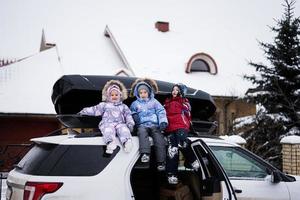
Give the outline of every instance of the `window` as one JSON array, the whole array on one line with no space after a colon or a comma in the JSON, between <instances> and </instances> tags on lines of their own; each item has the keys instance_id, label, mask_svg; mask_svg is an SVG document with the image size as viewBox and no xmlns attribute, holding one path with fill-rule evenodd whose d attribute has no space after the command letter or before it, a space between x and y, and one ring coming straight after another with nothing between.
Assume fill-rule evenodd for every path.
<instances>
[{"instance_id":1,"label":"window","mask_svg":"<svg viewBox=\"0 0 300 200\"><path fill-rule=\"evenodd\" d=\"M210 72L210 69L208 65L204 60L200 59L195 59L197 60L193 61L191 68L192 71L199 71Z\"/></svg>"},{"instance_id":2,"label":"window","mask_svg":"<svg viewBox=\"0 0 300 200\"><path fill-rule=\"evenodd\" d=\"M209 55L204 53L200 53L193 55L189 60L186 69L186 73L197 72L208 72L211 74L217 74L217 67L216 63L213 58Z\"/></svg>"},{"instance_id":3,"label":"window","mask_svg":"<svg viewBox=\"0 0 300 200\"><path fill-rule=\"evenodd\" d=\"M261 164L257 161L246 154L240 149L238 148L228 147L210 146L210 147L229 177L237 177L258 178L264 178L268 175L266 167Z\"/></svg>"},{"instance_id":4,"label":"window","mask_svg":"<svg viewBox=\"0 0 300 200\"><path fill-rule=\"evenodd\" d=\"M19 163L15 169L26 174L36 175L51 176L92 176L97 174L101 172L110 162L113 159L120 149L119 147L114 152L111 156L107 156L104 152L105 152L105 146L95 145L68 145L46 144L38 144L31 149Z\"/></svg>"}]
</instances>

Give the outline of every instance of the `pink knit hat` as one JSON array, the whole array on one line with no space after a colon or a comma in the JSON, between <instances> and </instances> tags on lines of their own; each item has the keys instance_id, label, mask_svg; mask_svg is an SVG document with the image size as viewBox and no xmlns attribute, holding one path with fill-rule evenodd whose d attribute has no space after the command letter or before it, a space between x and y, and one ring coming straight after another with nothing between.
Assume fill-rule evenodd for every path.
<instances>
[{"instance_id":1,"label":"pink knit hat","mask_svg":"<svg viewBox=\"0 0 300 200\"><path fill-rule=\"evenodd\" d=\"M114 85L109 86L106 93L108 98L110 97L112 91L117 91L117 92L120 96L121 97L122 97L122 93L118 85L112 84Z\"/></svg>"}]
</instances>

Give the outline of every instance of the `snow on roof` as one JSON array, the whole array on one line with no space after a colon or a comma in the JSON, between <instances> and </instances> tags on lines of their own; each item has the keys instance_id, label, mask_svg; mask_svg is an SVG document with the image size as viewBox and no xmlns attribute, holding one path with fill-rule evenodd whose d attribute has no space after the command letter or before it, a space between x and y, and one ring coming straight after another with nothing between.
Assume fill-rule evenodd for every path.
<instances>
[{"instance_id":1,"label":"snow on roof","mask_svg":"<svg viewBox=\"0 0 300 200\"><path fill-rule=\"evenodd\" d=\"M4 58L21 58L31 55L36 56L0 70L1 83L5 82L6 86L0 86L0 112L41 112L52 113L52 107L39 105L34 107L14 101L18 101L12 93L16 90L20 96L19 84L21 80L27 84L22 84L24 90L23 95L25 100L31 98L31 94L24 91L31 91L32 81L36 79L36 74L59 74L110 75L118 73L122 68L126 68L111 39L104 36L105 27L108 25L119 47L135 75L141 77L148 77L171 82L181 82L195 88L200 89L217 96L243 96L247 89L251 86L249 82L242 79L242 75L254 73L248 65L249 60L256 62L264 61L263 53L258 45L257 39L265 42L272 41L273 34L267 26L275 24L274 18L278 18L283 14L282 0L259 0L245 1L233 0L229 3L221 0L209 1L189 0L183 1L163 0L142 1L138 0L126 1L118 0L108 1L100 0L80 1L62 0L58 3L50 0L41 1L33 0L23 4L17 1L0 1L0 55ZM218 71L216 75L201 72L185 73L186 64L192 55L202 52L209 54L217 63ZM46 43L56 44L57 53L60 58L60 67L54 55L48 55L52 50L40 53L38 52L41 40L42 30L44 30ZM2 73L13 73L18 71L31 72L20 78L7 81ZM163 33L154 28L157 21L165 21L170 23L170 31ZM43 79L45 83L40 85L40 90L50 92L47 94L50 100L52 76L50 81ZM46 71L39 71L38 63L42 63ZM1 104L11 102L16 106ZM300 8L296 6L295 16ZM20 75L9 75L13 77Z\"/></svg>"},{"instance_id":2,"label":"snow on roof","mask_svg":"<svg viewBox=\"0 0 300 200\"><path fill-rule=\"evenodd\" d=\"M225 136L220 136L221 138L227 141L238 144L243 145L241 144L246 144L246 140L240 136L238 135L233 135L227 136L229 135L223 135Z\"/></svg>"},{"instance_id":3,"label":"snow on roof","mask_svg":"<svg viewBox=\"0 0 300 200\"><path fill-rule=\"evenodd\" d=\"M119 41L119 45L137 76L145 76L161 80L173 82L183 82L191 87L203 90L213 95L222 96L243 96L247 90L251 86L249 82L243 80L243 75L252 70L247 69L247 63L244 56L240 61L240 57L233 53L228 53L228 49L223 47L231 46L223 42L221 38L216 35L209 37L209 32L205 33L198 29L192 28L190 30L183 25L180 28L180 23L174 22L174 26L170 32L164 33L159 32L154 29L143 29L139 27L129 27L125 29L118 25L110 25L111 29L115 36ZM185 73L186 64L193 55L201 52L208 53L216 60L218 67L218 74L214 75L204 72ZM146 38L137 42L138 38ZM192 36L190 32L194 33ZM150 22L148 25L151 26Z\"/></svg>"},{"instance_id":4,"label":"snow on roof","mask_svg":"<svg viewBox=\"0 0 300 200\"><path fill-rule=\"evenodd\" d=\"M22 113L51 114L55 113L54 107L51 101L52 86L57 79L63 75L62 69L58 60L56 49L52 48L28 59L0 68L0 112L7 113Z\"/></svg>"},{"instance_id":5,"label":"snow on roof","mask_svg":"<svg viewBox=\"0 0 300 200\"><path fill-rule=\"evenodd\" d=\"M294 136L287 136L281 139L280 143L283 144L300 144L300 136L292 135Z\"/></svg>"}]
</instances>

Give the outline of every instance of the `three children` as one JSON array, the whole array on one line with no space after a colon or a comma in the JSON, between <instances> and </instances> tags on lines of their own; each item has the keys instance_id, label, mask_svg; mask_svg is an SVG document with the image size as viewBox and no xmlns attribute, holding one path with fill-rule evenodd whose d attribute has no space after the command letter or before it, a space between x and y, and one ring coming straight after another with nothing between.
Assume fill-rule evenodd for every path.
<instances>
[{"instance_id":1,"label":"three children","mask_svg":"<svg viewBox=\"0 0 300 200\"><path fill-rule=\"evenodd\" d=\"M175 84L172 89L171 97L167 98L163 107L154 97L158 89L156 82L151 79L138 79L132 84L131 91L136 98L129 108L122 101L127 98L127 91L124 85L120 81L114 80L108 81L105 85L102 91L102 102L94 106L82 109L78 114L87 115L102 116L102 120L99 124L99 128L103 135L104 142L107 144L106 153L111 154L117 148L116 137L117 134L126 152L130 152L132 147L131 134L135 124L137 128L137 133L139 140L139 149L141 156L141 163L147 163L150 161L151 147L149 136L152 136L157 164L157 169L160 171L166 169L169 184L177 184L178 180L177 176L179 160L179 148L187 160L196 171L200 166L190 146L190 142L187 137L190 128L191 118L191 107L188 100L185 96L187 88L182 84ZM163 133L164 129L167 137L167 152L166 149L166 142Z\"/></svg>"}]
</instances>

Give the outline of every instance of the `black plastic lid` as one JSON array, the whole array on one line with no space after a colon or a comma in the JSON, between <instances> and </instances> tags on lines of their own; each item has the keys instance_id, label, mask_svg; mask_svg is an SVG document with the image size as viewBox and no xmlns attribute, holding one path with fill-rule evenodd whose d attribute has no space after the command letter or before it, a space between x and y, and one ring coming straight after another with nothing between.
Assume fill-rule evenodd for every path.
<instances>
[{"instance_id":1,"label":"black plastic lid","mask_svg":"<svg viewBox=\"0 0 300 200\"><path fill-rule=\"evenodd\" d=\"M82 108L92 106L97 104L101 102L102 94L102 89L106 82L113 79L121 81L125 85L129 93L132 83L138 78L134 77L106 76L94 76L72 75L66 75L57 80L53 87L52 97L52 101L55 107L57 114L75 114L79 112ZM216 109L215 103L212 98L208 93L198 90L189 87L186 96L189 100L191 104L192 110L192 117L202 120L206 120L213 115ZM163 104L165 99L170 95L174 83L167 82L161 81L157 81L159 91L154 97ZM136 99L131 97L124 101L128 106Z\"/></svg>"}]
</instances>

